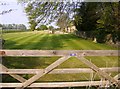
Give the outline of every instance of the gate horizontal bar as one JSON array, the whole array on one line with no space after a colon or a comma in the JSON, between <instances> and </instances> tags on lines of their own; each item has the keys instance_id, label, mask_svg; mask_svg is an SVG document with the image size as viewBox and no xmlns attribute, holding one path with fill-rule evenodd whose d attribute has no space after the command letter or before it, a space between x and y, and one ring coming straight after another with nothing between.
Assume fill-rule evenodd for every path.
<instances>
[{"instance_id":1,"label":"gate horizontal bar","mask_svg":"<svg viewBox=\"0 0 120 89\"><path fill-rule=\"evenodd\" d=\"M77 73L91 73L94 71L92 69L88 68L67 68L63 69L55 69L48 73L51 74L64 74ZM1 70L0 71L1 74L36 74L41 71L44 71L44 69L8 69L7 71ZM102 70L106 72L119 72L120 71L120 67L109 67L107 68L99 68Z\"/></svg>"},{"instance_id":2,"label":"gate horizontal bar","mask_svg":"<svg viewBox=\"0 0 120 89\"><path fill-rule=\"evenodd\" d=\"M0 50L0 56L72 56L83 55L84 53L84 56L118 56L118 50ZM71 55L74 54L76 55Z\"/></svg>"},{"instance_id":3,"label":"gate horizontal bar","mask_svg":"<svg viewBox=\"0 0 120 89\"><path fill-rule=\"evenodd\" d=\"M27 87L47 87L45 88L50 87L48 88L53 87L77 87L90 86L96 86L103 85L104 86L110 82L107 81L86 81L82 82L59 82L45 83L33 83ZM0 83L0 86L3 88L8 88L21 87L22 85L22 83Z\"/></svg>"}]
</instances>

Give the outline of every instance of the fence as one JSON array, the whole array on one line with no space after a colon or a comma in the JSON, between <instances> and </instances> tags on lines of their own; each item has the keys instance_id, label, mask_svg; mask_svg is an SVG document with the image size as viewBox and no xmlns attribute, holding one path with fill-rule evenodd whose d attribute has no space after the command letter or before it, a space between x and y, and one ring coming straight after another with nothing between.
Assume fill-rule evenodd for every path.
<instances>
[{"instance_id":1,"label":"fence","mask_svg":"<svg viewBox=\"0 0 120 89\"><path fill-rule=\"evenodd\" d=\"M0 64L0 65L2 68L2 70L0 72L2 74L8 74L14 78L21 82L22 83L0 83L0 86L3 88L11 88L22 89L28 87L32 87L30 88L37 87L73 87L90 86L99 86L101 83L105 88L105 85L110 84L115 85L118 87L120 86L119 77L120 74L116 75L115 77L111 77L108 73L109 72L118 72L119 74L120 67L116 67L102 68L97 67L97 66L85 58L85 56L118 56L118 50L0 50L0 55L3 56L62 56L58 60L54 62L50 65L44 69L9 69L2 64ZM58 82L40 83L33 83L36 81L41 77L47 74L62 74L79 73L93 73L93 71L100 75L102 79L103 78L106 80L100 81L90 81L72 82ZM90 68L77 68L55 69L55 68L71 57L73 56L75 57L79 60L89 67ZM34 76L27 80L19 75L20 74L34 74Z\"/></svg>"}]
</instances>

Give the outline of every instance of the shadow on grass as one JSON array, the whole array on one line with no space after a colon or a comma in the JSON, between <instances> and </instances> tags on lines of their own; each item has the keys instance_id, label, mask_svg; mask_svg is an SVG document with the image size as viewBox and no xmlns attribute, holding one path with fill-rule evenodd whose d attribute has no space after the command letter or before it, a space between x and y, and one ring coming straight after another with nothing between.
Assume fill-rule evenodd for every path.
<instances>
[{"instance_id":1,"label":"shadow on grass","mask_svg":"<svg viewBox=\"0 0 120 89\"><path fill-rule=\"evenodd\" d=\"M53 50L60 49L64 47L64 45L60 38L60 34L58 37L58 35L54 35L50 37L49 49Z\"/></svg>"},{"instance_id":2,"label":"shadow on grass","mask_svg":"<svg viewBox=\"0 0 120 89\"><path fill-rule=\"evenodd\" d=\"M2 60L3 65L4 65L9 68L13 68L14 70L14 68L19 69L30 69L41 68L45 68L46 67L59 58L60 57L3 57Z\"/></svg>"},{"instance_id":3,"label":"shadow on grass","mask_svg":"<svg viewBox=\"0 0 120 89\"><path fill-rule=\"evenodd\" d=\"M36 69L45 68L58 59L60 57L2 57L2 64L8 68L13 69ZM7 75L3 75L2 78L3 82L18 82L18 81L11 77ZM25 78L28 79L29 77L29 75L28 74L25 74L21 76Z\"/></svg>"},{"instance_id":4,"label":"shadow on grass","mask_svg":"<svg viewBox=\"0 0 120 89\"><path fill-rule=\"evenodd\" d=\"M14 41L9 40L5 40L5 42L3 46L3 49L12 49L11 46L16 46L16 42Z\"/></svg>"},{"instance_id":5,"label":"shadow on grass","mask_svg":"<svg viewBox=\"0 0 120 89\"><path fill-rule=\"evenodd\" d=\"M64 44L62 40L64 39L60 39L62 38L60 37L64 35L60 35L50 34L47 36L45 36L41 38L38 42L34 43L31 42L31 43L29 47L28 45L29 49L35 49L48 50L53 50L62 49L64 46ZM68 40L68 39L67 38L67 40Z\"/></svg>"},{"instance_id":6,"label":"shadow on grass","mask_svg":"<svg viewBox=\"0 0 120 89\"><path fill-rule=\"evenodd\" d=\"M48 34L46 35L42 37L41 36L39 40L36 40L35 38L40 36L37 36L31 39L32 40L28 42L26 41L27 42L20 44L16 44L18 43L13 41L7 40L6 39L5 47L3 48L8 49L32 49L47 50L55 50L64 48L64 40L66 42L71 41L69 40L74 38L69 37L70 35L65 36L64 34L59 35L53 34ZM35 41L33 40L35 39Z\"/></svg>"}]
</instances>

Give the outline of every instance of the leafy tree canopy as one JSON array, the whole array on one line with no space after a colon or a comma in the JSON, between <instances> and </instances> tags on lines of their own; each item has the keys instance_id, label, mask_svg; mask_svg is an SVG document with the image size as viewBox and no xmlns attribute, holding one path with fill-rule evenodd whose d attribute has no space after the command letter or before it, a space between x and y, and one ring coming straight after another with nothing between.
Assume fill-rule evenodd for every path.
<instances>
[{"instance_id":1,"label":"leafy tree canopy","mask_svg":"<svg viewBox=\"0 0 120 89\"><path fill-rule=\"evenodd\" d=\"M73 16L74 8L75 8L81 3L77 2L79 3L71 2L46 2L32 1L28 1L26 6L25 9L26 12L29 19L29 21L31 29L36 29L39 24L45 24L43 23L50 24L51 22L55 22L58 21L59 17L61 17L65 12L67 15L67 16L71 17Z\"/></svg>"},{"instance_id":2,"label":"leafy tree canopy","mask_svg":"<svg viewBox=\"0 0 120 89\"><path fill-rule=\"evenodd\" d=\"M47 30L48 29L46 25L42 25L38 28L41 30Z\"/></svg>"}]
</instances>

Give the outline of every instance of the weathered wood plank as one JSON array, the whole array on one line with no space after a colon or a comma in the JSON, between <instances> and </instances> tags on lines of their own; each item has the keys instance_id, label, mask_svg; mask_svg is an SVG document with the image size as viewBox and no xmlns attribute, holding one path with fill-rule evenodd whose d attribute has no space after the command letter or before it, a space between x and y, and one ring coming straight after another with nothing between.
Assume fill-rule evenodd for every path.
<instances>
[{"instance_id":1,"label":"weathered wood plank","mask_svg":"<svg viewBox=\"0 0 120 89\"><path fill-rule=\"evenodd\" d=\"M98 86L102 84L102 85L105 84L103 85L108 84L108 81L91 81L93 82L87 81L83 81L85 82L59 82L45 83L34 83L28 86L29 87L41 87L39 88L44 87L48 88L53 87L77 87L90 86ZM22 83L0 83L0 86L3 88L8 88L21 87L22 85Z\"/></svg>"},{"instance_id":2,"label":"weathered wood plank","mask_svg":"<svg viewBox=\"0 0 120 89\"><path fill-rule=\"evenodd\" d=\"M100 69L95 65L89 61L84 57L81 55L82 56L78 56L76 57L88 66L93 70L99 74L99 75L108 80L112 83L118 85L119 87L120 83L119 82L110 76L108 76L110 75Z\"/></svg>"},{"instance_id":3,"label":"weathered wood plank","mask_svg":"<svg viewBox=\"0 0 120 89\"><path fill-rule=\"evenodd\" d=\"M118 50L0 50L1 56L75 56L80 55L84 53L84 56L118 56Z\"/></svg>"},{"instance_id":4,"label":"weathered wood plank","mask_svg":"<svg viewBox=\"0 0 120 89\"><path fill-rule=\"evenodd\" d=\"M88 68L67 68L63 69L55 69L48 73L51 74L66 74L69 73L67 74L74 73L91 73L94 71L92 69ZM44 69L8 69L8 71L1 70L0 73L3 74L36 74L41 71L42 71L43 73ZM109 67L107 68L99 68L102 70L106 72L119 72L120 71L120 67Z\"/></svg>"},{"instance_id":5,"label":"weathered wood plank","mask_svg":"<svg viewBox=\"0 0 120 89\"><path fill-rule=\"evenodd\" d=\"M9 75L21 82L25 82L27 80L22 77L18 75L14 74L11 74ZM0 68L1 66L2 70L7 72L8 70L8 68L1 64L0 63Z\"/></svg>"},{"instance_id":6,"label":"weathered wood plank","mask_svg":"<svg viewBox=\"0 0 120 89\"><path fill-rule=\"evenodd\" d=\"M37 80L41 77L53 70L55 68L59 65L71 57L69 56L65 56L60 58L59 59L50 65L46 68L45 67L45 71L43 72L41 71L39 72L34 76L23 83L20 89L22 89L28 86Z\"/></svg>"},{"instance_id":7,"label":"weathered wood plank","mask_svg":"<svg viewBox=\"0 0 120 89\"><path fill-rule=\"evenodd\" d=\"M117 80L120 79L120 73L113 78Z\"/></svg>"}]
</instances>

